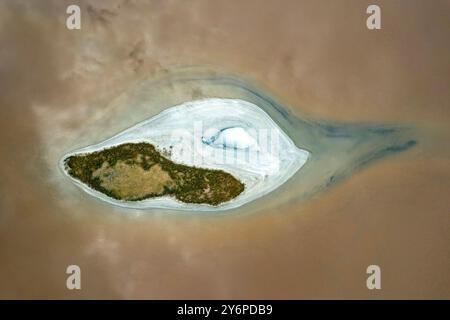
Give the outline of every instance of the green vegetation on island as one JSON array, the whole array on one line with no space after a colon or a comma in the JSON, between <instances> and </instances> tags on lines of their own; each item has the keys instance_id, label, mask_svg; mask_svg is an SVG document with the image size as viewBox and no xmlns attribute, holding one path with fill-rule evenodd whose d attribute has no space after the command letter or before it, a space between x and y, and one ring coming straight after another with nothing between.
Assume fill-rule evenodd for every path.
<instances>
[{"instance_id":1,"label":"green vegetation on island","mask_svg":"<svg viewBox=\"0 0 450 320\"><path fill-rule=\"evenodd\" d=\"M200 168L174 163L157 150L152 144L143 142L141 143L127 143L95 152L70 156L65 159L66 169L71 176L92 188L103 193L112 198L120 200L134 201L163 196L171 196L185 203L191 203L215 205L228 201L238 196L244 189L244 184L228 173L221 170ZM165 149L164 154L169 154Z\"/></svg>"}]
</instances>

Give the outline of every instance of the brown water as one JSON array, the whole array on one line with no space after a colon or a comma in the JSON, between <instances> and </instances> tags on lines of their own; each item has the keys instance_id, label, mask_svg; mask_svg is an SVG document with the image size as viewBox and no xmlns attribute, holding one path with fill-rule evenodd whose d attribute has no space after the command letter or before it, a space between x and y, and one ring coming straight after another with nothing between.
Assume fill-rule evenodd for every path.
<instances>
[{"instance_id":1,"label":"brown water","mask_svg":"<svg viewBox=\"0 0 450 320\"><path fill-rule=\"evenodd\" d=\"M450 298L450 204L449 95L448 84L450 79L448 1L378 1L382 10L382 30L370 32L365 26L365 3L358 1L204 1L84 1L82 7L82 30L70 31L65 28L66 7L71 1L7 1L0 4L0 190L0 298ZM213 70L241 75L293 108L298 116L331 120L398 123L416 126L423 132L418 146L412 150L379 162L299 206L284 205L278 209L253 208L251 213L216 217L129 213L97 201L82 192L61 175L57 166L58 158L70 149L102 140L138 121L142 115L129 112L128 118L115 119L110 101L144 78L168 73L178 65L201 65ZM70 264L80 265L82 272L82 290L67 291L65 269ZM366 267L373 263L382 268L382 291L366 289ZM100 123L108 129L96 132L94 127Z\"/></svg>"}]
</instances>

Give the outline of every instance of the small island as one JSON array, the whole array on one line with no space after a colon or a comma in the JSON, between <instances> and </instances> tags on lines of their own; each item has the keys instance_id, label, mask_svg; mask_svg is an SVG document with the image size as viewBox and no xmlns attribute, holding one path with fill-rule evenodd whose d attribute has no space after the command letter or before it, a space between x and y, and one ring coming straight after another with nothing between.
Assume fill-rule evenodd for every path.
<instances>
[{"instance_id":1,"label":"small island","mask_svg":"<svg viewBox=\"0 0 450 320\"><path fill-rule=\"evenodd\" d=\"M139 143L126 143L90 153L71 155L64 160L65 167L69 175L96 190L116 200L135 201L165 196L170 196L185 203L217 205L230 200L242 193L244 189L244 184L230 174L222 170L199 168L175 163L167 158L151 144L146 142Z\"/></svg>"},{"instance_id":2,"label":"small island","mask_svg":"<svg viewBox=\"0 0 450 320\"><path fill-rule=\"evenodd\" d=\"M310 153L306 150L298 148L289 137L265 111L255 104L241 99L217 98L209 98L185 102L168 108L159 113L132 126L101 142L68 152L60 158L59 165L63 173L71 179L74 184L90 195L115 206L134 209L158 209L179 210L195 212L214 211L222 211L237 208L269 193L283 184L299 170L308 160Z\"/></svg>"}]
</instances>

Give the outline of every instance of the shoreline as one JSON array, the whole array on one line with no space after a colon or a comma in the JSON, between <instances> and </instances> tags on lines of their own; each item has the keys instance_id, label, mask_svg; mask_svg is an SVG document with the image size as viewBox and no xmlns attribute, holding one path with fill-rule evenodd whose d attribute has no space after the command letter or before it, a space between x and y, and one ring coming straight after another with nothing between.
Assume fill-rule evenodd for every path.
<instances>
[{"instance_id":1,"label":"shoreline","mask_svg":"<svg viewBox=\"0 0 450 320\"><path fill-rule=\"evenodd\" d=\"M165 209L187 211L221 211L234 209L253 201L277 189L296 173L307 161L310 155L308 151L297 148L293 142L261 108L249 102L239 99L225 99L214 98L190 101L166 109L155 116L145 120L97 144L84 147L64 154L59 161L59 167L77 186L90 195L101 200L120 207L135 209ZM277 171L270 168L270 164L265 169L265 175L261 175L260 168L251 164L244 169L223 164L217 164L209 158L203 157L207 161L200 166L196 166L190 158L168 158L175 163L202 168L222 170L232 175L246 185L244 191L237 197L216 206L205 204L191 204L182 202L170 196L164 196L135 201L127 201L114 199L88 186L70 175L67 171L65 161L68 157L102 150L126 143L132 143L145 142L154 145L159 152L168 145L158 143L158 136L165 135L152 129L148 129L149 125L160 121L164 122L166 117L172 115L176 118L179 113L189 113L202 111L212 106L223 113L224 118L230 107L237 109L245 114L253 116L262 125L271 126L278 138L282 139L283 147L281 151L284 157L277 158L276 161L282 159L287 165ZM205 119L211 114L214 121L216 117L207 109ZM155 139L150 138L154 134ZM219 117L218 121L224 120Z\"/></svg>"}]
</instances>

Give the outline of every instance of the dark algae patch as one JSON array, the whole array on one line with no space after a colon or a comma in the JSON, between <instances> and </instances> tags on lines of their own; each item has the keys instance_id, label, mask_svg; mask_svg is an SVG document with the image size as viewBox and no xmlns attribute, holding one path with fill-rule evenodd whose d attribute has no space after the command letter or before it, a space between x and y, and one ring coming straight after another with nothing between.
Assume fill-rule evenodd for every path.
<instances>
[{"instance_id":1,"label":"dark algae patch","mask_svg":"<svg viewBox=\"0 0 450 320\"><path fill-rule=\"evenodd\" d=\"M92 188L103 193L112 198L119 200L135 201L162 196L171 196L185 203L191 203L215 205L228 201L238 196L244 189L244 184L228 173L221 170L217 170L193 167L174 163L163 155L151 144L144 142L140 143L126 143L96 152L70 156L64 160L66 169L71 176Z\"/></svg>"}]
</instances>

